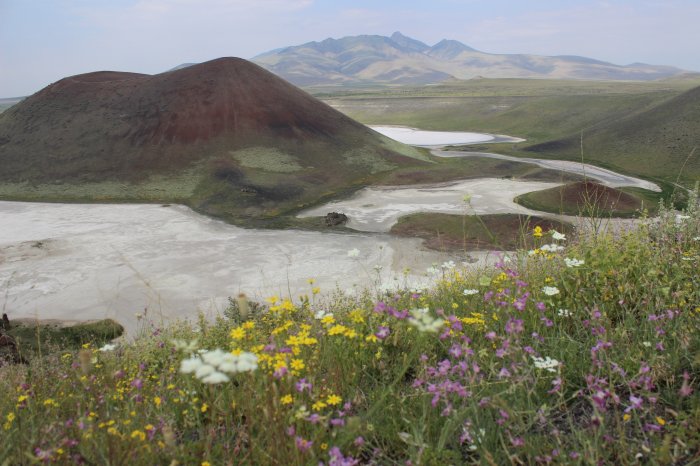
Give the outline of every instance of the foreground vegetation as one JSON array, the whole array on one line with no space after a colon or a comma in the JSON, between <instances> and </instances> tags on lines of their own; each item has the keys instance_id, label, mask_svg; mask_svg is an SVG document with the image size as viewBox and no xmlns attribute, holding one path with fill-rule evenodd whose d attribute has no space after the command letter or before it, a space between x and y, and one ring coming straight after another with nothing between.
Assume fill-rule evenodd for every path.
<instances>
[{"instance_id":1,"label":"foreground vegetation","mask_svg":"<svg viewBox=\"0 0 700 466\"><path fill-rule=\"evenodd\" d=\"M241 296L217 322L182 323L161 329L147 323L135 340L97 348L87 343L80 351L63 351L19 365L0 368L0 464L317 464L340 465L367 464L692 464L700 461L700 398L697 394L700 371L700 214L695 196L684 213L661 209L660 217L629 232L597 233L575 240L555 231L530 230L534 248L500 258L493 268L469 272L447 262L428 271L437 277L433 289L402 289L386 294L369 289L362 296L324 295L311 282L309 295L294 300L271 297L266 307L252 306Z\"/></svg>"}]
</instances>

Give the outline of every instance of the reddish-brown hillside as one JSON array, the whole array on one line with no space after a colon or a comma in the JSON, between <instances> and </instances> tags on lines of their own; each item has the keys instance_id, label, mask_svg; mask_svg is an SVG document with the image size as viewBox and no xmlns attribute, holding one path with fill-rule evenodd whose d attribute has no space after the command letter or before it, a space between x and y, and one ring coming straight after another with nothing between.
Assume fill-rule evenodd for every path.
<instances>
[{"instance_id":1,"label":"reddish-brown hillside","mask_svg":"<svg viewBox=\"0 0 700 466\"><path fill-rule=\"evenodd\" d=\"M268 203L290 201L299 204L311 202L318 196L362 183L369 175L406 163L411 160L395 151L406 153L406 146L395 144L255 64L236 58L223 58L186 68L155 75L103 71L65 78L45 88L0 115L0 183L62 184L113 182L136 184L145 182L153 176L166 177L195 172L199 185L190 202L206 211L213 204L220 204L215 213L220 213L224 204L235 203L238 207L255 206L268 201L267 209L272 212L279 207ZM100 199L114 199L114 194L100 194Z\"/></svg>"},{"instance_id":2,"label":"reddish-brown hillside","mask_svg":"<svg viewBox=\"0 0 700 466\"><path fill-rule=\"evenodd\" d=\"M105 175L128 179L138 178L148 171L179 168L204 158L223 155L229 151L251 146L280 147L303 157L306 144L326 145L329 155L378 139L373 132L256 65L238 58L223 58L175 71L151 76L131 73L97 72L65 78L40 91L0 116L0 180L25 179L39 180L101 177Z\"/></svg>"}]
</instances>

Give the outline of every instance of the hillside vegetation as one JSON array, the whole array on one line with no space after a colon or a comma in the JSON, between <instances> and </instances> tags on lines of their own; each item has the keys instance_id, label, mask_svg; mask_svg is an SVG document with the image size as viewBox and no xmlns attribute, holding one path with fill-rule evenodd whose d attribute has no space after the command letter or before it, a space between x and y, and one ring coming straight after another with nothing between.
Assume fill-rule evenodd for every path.
<instances>
[{"instance_id":1,"label":"hillside vegetation","mask_svg":"<svg viewBox=\"0 0 700 466\"><path fill-rule=\"evenodd\" d=\"M693 147L697 146L700 135L700 121L697 101L700 88L697 80L673 80L645 83L581 82L538 80L480 80L419 88L357 90L334 94L318 93L326 102L350 116L367 124L398 124L432 130L468 130L510 135L528 139L525 143L513 144L482 145L477 149L516 154L575 160L581 160L620 171L666 182L674 182L680 173L680 181L690 187L700 176L700 157L697 153L686 161ZM583 156L580 148L583 133Z\"/></svg>"},{"instance_id":2,"label":"hillside vegetation","mask_svg":"<svg viewBox=\"0 0 700 466\"><path fill-rule=\"evenodd\" d=\"M681 94L665 100L649 108L639 108L620 118L584 129L579 133L564 138L529 146L525 150L560 158L572 159L580 157L581 149L589 161L615 167L647 177L661 177L670 182L678 178L691 184L700 178L700 87L696 87Z\"/></svg>"},{"instance_id":3,"label":"hillside vegetation","mask_svg":"<svg viewBox=\"0 0 700 466\"><path fill-rule=\"evenodd\" d=\"M452 464L692 464L700 460L700 339L700 214L696 195L683 213L662 209L659 218L630 231L593 234L576 239L538 227L528 232L534 248L501 257L494 267L470 272L449 261L428 270L437 277L431 289L404 288L385 294L370 288L360 295L348 296L315 288L311 277L308 296L270 298L266 307L252 306L242 296L215 322L179 323L163 329L147 321L136 339L98 348L87 343L80 351L61 350L23 365L0 367L0 464L253 464L257 465ZM362 261L363 251L349 252Z\"/></svg>"}]
</instances>

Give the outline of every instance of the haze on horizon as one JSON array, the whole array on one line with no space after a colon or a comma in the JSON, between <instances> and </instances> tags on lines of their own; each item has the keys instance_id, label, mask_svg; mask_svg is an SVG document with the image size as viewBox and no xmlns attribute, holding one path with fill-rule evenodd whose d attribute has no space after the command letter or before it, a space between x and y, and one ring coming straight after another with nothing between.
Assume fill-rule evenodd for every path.
<instances>
[{"instance_id":1,"label":"haze on horizon","mask_svg":"<svg viewBox=\"0 0 700 466\"><path fill-rule=\"evenodd\" d=\"M99 70L128 71L155 74L186 62L200 62L224 56L249 58L272 49L325 39L364 34L391 35L395 30L431 45L444 38L458 40L478 50L489 53L522 53L542 55L578 55L622 65L636 62L672 66L700 72L700 57L696 49L700 36L696 23L700 16L700 3L695 0L540 0L534 3L515 0L435 0L429 3L415 0L391 0L380 2L364 0L35 0L0 0L0 97L28 96L62 77Z\"/></svg>"}]
</instances>

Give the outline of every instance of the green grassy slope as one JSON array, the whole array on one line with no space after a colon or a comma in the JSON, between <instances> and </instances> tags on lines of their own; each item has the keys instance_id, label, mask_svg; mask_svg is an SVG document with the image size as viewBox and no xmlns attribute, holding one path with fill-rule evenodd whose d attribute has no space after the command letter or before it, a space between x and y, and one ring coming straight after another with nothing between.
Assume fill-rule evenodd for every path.
<instances>
[{"instance_id":1,"label":"green grassy slope","mask_svg":"<svg viewBox=\"0 0 700 466\"><path fill-rule=\"evenodd\" d=\"M642 108L630 112L622 118L611 120L583 130L582 135L574 134L567 137L528 147L528 151L546 154L563 158L580 158L582 140L584 157L593 163L598 162L649 177L659 177L666 181L673 181L677 178L690 185L700 178L700 114L700 86L665 100L650 108Z\"/></svg>"}]
</instances>

